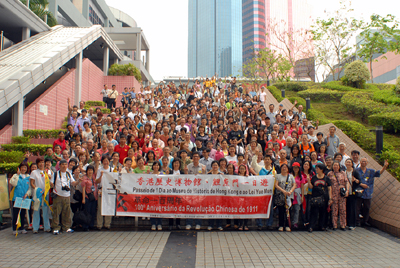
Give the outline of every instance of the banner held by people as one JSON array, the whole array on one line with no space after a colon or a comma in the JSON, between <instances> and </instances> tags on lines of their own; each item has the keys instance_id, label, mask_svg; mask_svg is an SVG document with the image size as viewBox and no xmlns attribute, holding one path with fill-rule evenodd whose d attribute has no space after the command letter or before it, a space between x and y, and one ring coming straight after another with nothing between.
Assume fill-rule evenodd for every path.
<instances>
[{"instance_id":1,"label":"banner held by people","mask_svg":"<svg viewBox=\"0 0 400 268\"><path fill-rule=\"evenodd\" d=\"M130 174L104 173L103 180L102 216L131 216L173 218L268 218L272 199L274 180L273 175L248 177L221 175L161 175L157 176L150 174Z\"/></svg>"}]
</instances>

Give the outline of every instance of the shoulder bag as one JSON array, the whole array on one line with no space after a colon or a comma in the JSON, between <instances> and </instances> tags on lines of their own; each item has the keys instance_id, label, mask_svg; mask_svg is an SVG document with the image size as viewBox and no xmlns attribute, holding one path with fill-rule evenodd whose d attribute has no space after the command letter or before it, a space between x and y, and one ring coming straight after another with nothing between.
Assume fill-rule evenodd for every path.
<instances>
[{"instance_id":1,"label":"shoulder bag","mask_svg":"<svg viewBox=\"0 0 400 268\"><path fill-rule=\"evenodd\" d=\"M275 189L274 200L274 204L277 206L283 206L285 204L285 200L286 198L284 194L280 191L277 191L277 189ZM285 191L286 191L288 183L289 177L289 175L288 174L286 181L285 187Z\"/></svg>"}]
</instances>

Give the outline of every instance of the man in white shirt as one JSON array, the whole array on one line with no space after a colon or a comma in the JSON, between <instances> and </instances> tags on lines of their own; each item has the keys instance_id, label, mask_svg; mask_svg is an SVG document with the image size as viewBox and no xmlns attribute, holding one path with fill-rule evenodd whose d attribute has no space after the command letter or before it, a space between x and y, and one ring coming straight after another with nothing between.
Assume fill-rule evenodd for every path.
<instances>
[{"instance_id":1,"label":"man in white shirt","mask_svg":"<svg viewBox=\"0 0 400 268\"><path fill-rule=\"evenodd\" d=\"M49 206L48 208L49 192L45 197L45 191L46 173L44 168L45 166L45 162L43 158L39 157L36 162L38 169L32 172L30 176L30 181L32 189L34 189L33 195L35 203L34 206L33 221L32 226L33 224L33 232L34 234L38 233L39 226L40 222L40 210L42 210L43 216L43 223L45 232L51 232L49 218Z\"/></svg>"},{"instance_id":2,"label":"man in white shirt","mask_svg":"<svg viewBox=\"0 0 400 268\"><path fill-rule=\"evenodd\" d=\"M71 186L76 186L80 182L74 180L73 176L67 171L68 165L67 160L60 160L60 170L54 174L50 180L50 184L53 189L53 193L55 194L55 199L53 196L53 203L52 226L54 235L58 235L60 231L61 227L59 224L60 213L61 215L61 221L62 229L68 233L72 233L74 231L70 228L71 226L71 219L70 196L70 190Z\"/></svg>"}]
</instances>

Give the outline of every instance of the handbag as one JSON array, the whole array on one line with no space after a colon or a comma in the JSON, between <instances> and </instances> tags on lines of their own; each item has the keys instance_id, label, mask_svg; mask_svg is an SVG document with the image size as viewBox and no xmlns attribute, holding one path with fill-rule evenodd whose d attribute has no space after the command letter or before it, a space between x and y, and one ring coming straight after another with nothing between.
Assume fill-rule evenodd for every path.
<instances>
[{"instance_id":1,"label":"handbag","mask_svg":"<svg viewBox=\"0 0 400 268\"><path fill-rule=\"evenodd\" d=\"M338 179L334 173L334 176L336 179L340 188L339 187L340 191L340 196L345 197L347 191L346 187L342 186L344 187L340 187L340 184Z\"/></svg>"},{"instance_id":2,"label":"handbag","mask_svg":"<svg viewBox=\"0 0 400 268\"><path fill-rule=\"evenodd\" d=\"M310 203L311 207L317 207L319 208L323 206L325 201L325 199L323 195L317 197L313 197L310 199Z\"/></svg>"},{"instance_id":3,"label":"handbag","mask_svg":"<svg viewBox=\"0 0 400 268\"><path fill-rule=\"evenodd\" d=\"M357 198L361 198L363 196L364 192L364 188L363 188L360 186L359 186L354 190L354 194Z\"/></svg>"},{"instance_id":4,"label":"handbag","mask_svg":"<svg viewBox=\"0 0 400 268\"><path fill-rule=\"evenodd\" d=\"M286 200L284 199L286 199L285 195L281 192L280 191L278 193L276 189L275 192L273 199L274 197L274 204L277 206L282 206L284 205ZM285 189L286 191L287 187L289 178L289 174L287 177Z\"/></svg>"},{"instance_id":5,"label":"handbag","mask_svg":"<svg viewBox=\"0 0 400 268\"><path fill-rule=\"evenodd\" d=\"M73 196L73 199L79 202L81 202L83 197L81 192L79 190L75 190L75 192Z\"/></svg>"},{"instance_id":6,"label":"handbag","mask_svg":"<svg viewBox=\"0 0 400 268\"><path fill-rule=\"evenodd\" d=\"M80 210L80 211L75 212L73 218L73 222L78 225L90 225L92 217L88 211L84 210Z\"/></svg>"}]
</instances>

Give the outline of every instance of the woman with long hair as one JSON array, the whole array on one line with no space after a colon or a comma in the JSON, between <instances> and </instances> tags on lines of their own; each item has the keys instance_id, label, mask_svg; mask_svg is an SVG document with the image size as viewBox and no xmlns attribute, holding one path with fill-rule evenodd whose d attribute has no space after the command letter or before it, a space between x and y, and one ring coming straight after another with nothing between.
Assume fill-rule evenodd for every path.
<instances>
[{"instance_id":1,"label":"woman with long hair","mask_svg":"<svg viewBox=\"0 0 400 268\"><path fill-rule=\"evenodd\" d=\"M284 231L291 232L291 227L290 229L288 221L286 211L286 203L287 198L292 198L293 194L296 187L296 183L293 175L289 173L289 166L286 164L282 164L280 168L282 173L275 175L275 185L276 195L283 195L281 198L282 203L277 203L276 205L278 209L279 213L279 226L278 231Z\"/></svg>"},{"instance_id":2,"label":"woman with long hair","mask_svg":"<svg viewBox=\"0 0 400 268\"><path fill-rule=\"evenodd\" d=\"M95 169L92 165L88 165L86 169L86 174L82 179L81 185L82 189L82 203L84 206L84 210L89 213L92 217L90 223L87 225L85 224L82 226L84 231L87 231L94 228L94 221L96 217L97 199L97 183L95 183L96 178L94 173Z\"/></svg>"},{"instance_id":3,"label":"woman with long hair","mask_svg":"<svg viewBox=\"0 0 400 268\"><path fill-rule=\"evenodd\" d=\"M249 230L248 225L248 219L239 219L239 226L238 230L240 231L244 230L247 231ZM238 176L248 177L247 173L247 169L245 165L244 164L240 164L238 170Z\"/></svg>"},{"instance_id":4,"label":"woman with long hair","mask_svg":"<svg viewBox=\"0 0 400 268\"><path fill-rule=\"evenodd\" d=\"M162 218L150 218L151 228L152 231L155 231L157 227L158 232L162 230ZM161 166L159 162L157 161L153 163L152 168L153 166L151 174L153 174L157 176L160 175L161 170Z\"/></svg>"}]
</instances>

